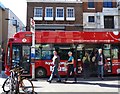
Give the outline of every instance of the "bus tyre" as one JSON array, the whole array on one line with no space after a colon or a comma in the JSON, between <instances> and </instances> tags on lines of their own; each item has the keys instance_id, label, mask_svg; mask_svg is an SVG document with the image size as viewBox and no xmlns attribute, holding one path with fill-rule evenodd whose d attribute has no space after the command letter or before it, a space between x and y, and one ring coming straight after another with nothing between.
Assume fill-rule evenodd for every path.
<instances>
[{"instance_id":1,"label":"bus tyre","mask_svg":"<svg viewBox=\"0 0 120 94\"><path fill-rule=\"evenodd\" d=\"M36 77L46 77L47 72L46 71L44 68L37 68L35 74Z\"/></svg>"}]
</instances>

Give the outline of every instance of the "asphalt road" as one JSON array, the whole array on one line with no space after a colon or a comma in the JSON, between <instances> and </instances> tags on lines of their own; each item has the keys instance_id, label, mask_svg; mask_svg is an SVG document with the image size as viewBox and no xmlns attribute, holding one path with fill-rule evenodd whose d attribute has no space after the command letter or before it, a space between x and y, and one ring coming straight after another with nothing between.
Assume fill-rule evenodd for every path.
<instances>
[{"instance_id":1,"label":"asphalt road","mask_svg":"<svg viewBox=\"0 0 120 94\"><path fill-rule=\"evenodd\" d=\"M52 92L56 93L57 92L68 94L66 93L69 92L76 94L82 92L90 94L90 93L93 94L97 92L102 94L105 94L103 93L107 94L107 91L110 94L118 94L119 91L120 93L120 81L118 77L105 77L105 79L103 80L99 79L95 77L94 77L87 79L79 78L77 79L77 83L72 83L74 82L73 79L74 78L70 78L65 84L64 79L65 78L62 78L62 82L61 83L57 83L55 78L52 83L49 83L45 80L47 80L46 78L38 79L36 80L38 81L33 81L33 82L35 89L36 92L40 92L38 94L41 92L46 93L44 94L48 93L49 94L50 92L54 93ZM2 93L3 92L2 87L2 85L5 80L5 78L0 78L0 93Z\"/></svg>"}]
</instances>

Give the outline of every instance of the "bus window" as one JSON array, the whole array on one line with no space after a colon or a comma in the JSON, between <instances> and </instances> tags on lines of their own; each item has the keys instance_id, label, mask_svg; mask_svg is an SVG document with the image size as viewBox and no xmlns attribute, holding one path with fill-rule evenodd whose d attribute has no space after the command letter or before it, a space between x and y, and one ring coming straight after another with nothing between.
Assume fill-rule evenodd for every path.
<instances>
[{"instance_id":1,"label":"bus window","mask_svg":"<svg viewBox=\"0 0 120 94\"><path fill-rule=\"evenodd\" d=\"M36 44L35 47L35 59L49 60L53 59L52 58L52 53L53 49L52 44Z\"/></svg>"},{"instance_id":2,"label":"bus window","mask_svg":"<svg viewBox=\"0 0 120 94\"><path fill-rule=\"evenodd\" d=\"M20 46L13 46L12 51L12 62L13 64L11 65L19 64L20 62Z\"/></svg>"},{"instance_id":3,"label":"bus window","mask_svg":"<svg viewBox=\"0 0 120 94\"><path fill-rule=\"evenodd\" d=\"M106 58L111 58L111 51L110 53L111 49L110 44L104 44L104 48L103 52Z\"/></svg>"},{"instance_id":4,"label":"bus window","mask_svg":"<svg viewBox=\"0 0 120 94\"><path fill-rule=\"evenodd\" d=\"M103 51L106 58L110 58L110 50L108 49L104 49L104 51Z\"/></svg>"},{"instance_id":5,"label":"bus window","mask_svg":"<svg viewBox=\"0 0 120 94\"><path fill-rule=\"evenodd\" d=\"M60 59L63 60L68 60L69 56L68 58L68 52L71 50L65 49L61 49L59 52Z\"/></svg>"},{"instance_id":6,"label":"bus window","mask_svg":"<svg viewBox=\"0 0 120 94\"><path fill-rule=\"evenodd\" d=\"M30 69L30 46L24 46L23 44L22 49L22 60L21 65L24 69L25 70L24 73L29 73Z\"/></svg>"},{"instance_id":7,"label":"bus window","mask_svg":"<svg viewBox=\"0 0 120 94\"><path fill-rule=\"evenodd\" d=\"M52 51L42 51L42 55L41 59L44 60L51 60L52 56Z\"/></svg>"},{"instance_id":8,"label":"bus window","mask_svg":"<svg viewBox=\"0 0 120 94\"><path fill-rule=\"evenodd\" d=\"M68 60L69 56L68 57L68 52L71 51L73 52L73 56L75 56L74 49L74 45L72 44L54 44L54 49L56 49L57 50L61 60Z\"/></svg>"},{"instance_id":9,"label":"bus window","mask_svg":"<svg viewBox=\"0 0 120 94\"><path fill-rule=\"evenodd\" d=\"M118 59L118 50L119 49L116 48L112 49L111 53L113 54L111 54L113 59Z\"/></svg>"},{"instance_id":10,"label":"bus window","mask_svg":"<svg viewBox=\"0 0 120 94\"><path fill-rule=\"evenodd\" d=\"M29 62L30 56L30 46L22 46L22 52L23 50L22 55L25 56L26 54L27 58L27 62Z\"/></svg>"},{"instance_id":11,"label":"bus window","mask_svg":"<svg viewBox=\"0 0 120 94\"><path fill-rule=\"evenodd\" d=\"M35 45L35 59L41 59L42 50L42 46L40 45Z\"/></svg>"}]
</instances>

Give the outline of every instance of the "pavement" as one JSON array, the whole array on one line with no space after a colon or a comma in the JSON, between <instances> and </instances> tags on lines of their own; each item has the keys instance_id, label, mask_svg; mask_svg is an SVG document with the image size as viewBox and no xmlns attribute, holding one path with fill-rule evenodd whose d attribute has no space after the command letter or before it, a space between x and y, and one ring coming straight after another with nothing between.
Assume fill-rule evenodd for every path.
<instances>
[{"instance_id":1,"label":"pavement","mask_svg":"<svg viewBox=\"0 0 120 94\"><path fill-rule=\"evenodd\" d=\"M37 81L33 81L34 89L35 87L35 92L38 92L38 94L41 92L46 93L44 92L48 93L50 92L57 93L55 92L63 93L67 94L69 92L73 93L74 91L74 94L78 93L80 94L80 92L88 93L91 94L89 93L93 94L97 92L97 93L101 93L104 94L102 93L106 92L105 94L109 93L110 94L118 94L120 91L120 80L118 76L113 76L115 77L105 77L104 80L102 80L96 77L92 77L88 79L84 79L80 77L77 79L77 83L72 83L74 82L73 79L74 78L69 78L69 79L65 84L64 79L65 78L62 78L62 82L61 83L57 83L55 78L52 82L53 83L48 83L47 80L47 78L45 78L37 79ZM4 92L2 90L2 85L6 78L0 78L0 93Z\"/></svg>"}]
</instances>

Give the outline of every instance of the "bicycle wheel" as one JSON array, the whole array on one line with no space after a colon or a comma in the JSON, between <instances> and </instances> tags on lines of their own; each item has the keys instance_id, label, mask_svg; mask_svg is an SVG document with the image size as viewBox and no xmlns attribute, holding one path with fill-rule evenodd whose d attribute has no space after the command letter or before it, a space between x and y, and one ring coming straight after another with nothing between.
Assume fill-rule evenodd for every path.
<instances>
[{"instance_id":1,"label":"bicycle wheel","mask_svg":"<svg viewBox=\"0 0 120 94\"><path fill-rule=\"evenodd\" d=\"M10 78L7 78L3 84L2 87L4 92L9 92L10 90Z\"/></svg>"},{"instance_id":2,"label":"bicycle wheel","mask_svg":"<svg viewBox=\"0 0 120 94\"><path fill-rule=\"evenodd\" d=\"M24 78L20 81L20 85L22 89L25 93L34 93L34 87L32 81L26 78Z\"/></svg>"},{"instance_id":3,"label":"bicycle wheel","mask_svg":"<svg viewBox=\"0 0 120 94\"><path fill-rule=\"evenodd\" d=\"M3 91L8 93L9 92L14 92L16 94L19 92L18 80L17 82L16 78L11 80L11 78L7 78L3 84L2 89L3 87Z\"/></svg>"}]
</instances>

